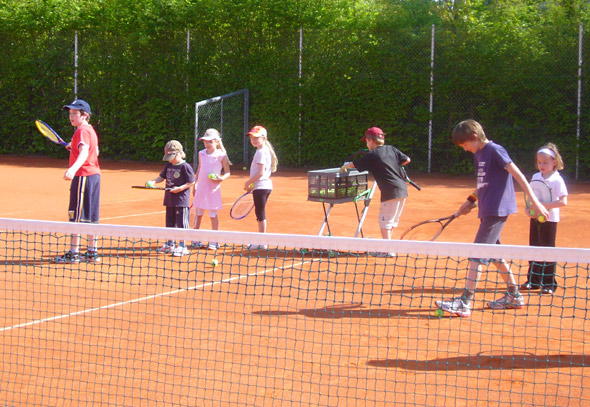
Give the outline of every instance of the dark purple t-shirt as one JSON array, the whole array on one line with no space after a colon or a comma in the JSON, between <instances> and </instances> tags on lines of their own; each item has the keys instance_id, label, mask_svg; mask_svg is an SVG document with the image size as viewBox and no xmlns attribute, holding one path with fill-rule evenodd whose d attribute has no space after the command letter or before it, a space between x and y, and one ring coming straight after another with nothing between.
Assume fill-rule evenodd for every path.
<instances>
[{"instance_id":1,"label":"dark purple t-shirt","mask_svg":"<svg viewBox=\"0 0 590 407\"><path fill-rule=\"evenodd\" d=\"M166 188L181 186L189 182L195 182L194 172L192 166L186 162L183 162L177 165L174 165L168 162L160 174L160 177L166 179ZM190 187L182 192L174 194L169 191L165 191L164 202L164 206L175 207L190 207Z\"/></svg>"},{"instance_id":2,"label":"dark purple t-shirt","mask_svg":"<svg viewBox=\"0 0 590 407\"><path fill-rule=\"evenodd\" d=\"M479 212L478 217L483 218L489 216L507 216L517 212L515 193L512 175L506 169L507 165L511 163L512 161L507 152L502 146L491 141L489 141L482 149L475 153L474 157L475 171L477 178L477 189Z\"/></svg>"}]
</instances>

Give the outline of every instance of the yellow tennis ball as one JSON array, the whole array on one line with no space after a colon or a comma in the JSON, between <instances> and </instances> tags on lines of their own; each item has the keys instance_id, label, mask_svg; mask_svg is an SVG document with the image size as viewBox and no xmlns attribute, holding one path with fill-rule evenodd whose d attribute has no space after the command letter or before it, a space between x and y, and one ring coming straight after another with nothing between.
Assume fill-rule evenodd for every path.
<instances>
[{"instance_id":1,"label":"yellow tennis ball","mask_svg":"<svg viewBox=\"0 0 590 407\"><path fill-rule=\"evenodd\" d=\"M539 215L537 219L538 219L538 222L542 223L546 222L546 218L542 215Z\"/></svg>"},{"instance_id":2,"label":"yellow tennis ball","mask_svg":"<svg viewBox=\"0 0 590 407\"><path fill-rule=\"evenodd\" d=\"M217 179L217 175L214 173L210 173L208 176L209 179Z\"/></svg>"},{"instance_id":3,"label":"yellow tennis ball","mask_svg":"<svg viewBox=\"0 0 590 407\"><path fill-rule=\"evenodd\" d=\"M152 180L146 182L146 187L151 188L153 188L155 186L155 182Z\"/></svg>"},{"instance_id":4,"label":"yellow tennis ball","mask_svg":"<svg viewBox=\"0 0 590 407\"><path fill-rule=\"evenodd\" d=\"M444 311L442 309L438 308L437 308L434 313L435 317L439 317L440 318L444 315Z\"/></svg>"},{"instance_id":5,"label":"yellow tennis ball","mask_svg":"<svg viewBox=\"0 0 590 407\"><path fill-rule=\"evenodd\" d=\"M212 261L211 259L211 265L214 267L218 265L218 261L217 259L213 259Z\"/></svg>"},{"instance_id":6,"label":"yellow tennis ball","mask_svg":"<svg viewBox=\"0 0 590 407\"><path fill-rule=\"evenodd\" d=\"M244 165L243 170L246 171L247 169L246 165L245 167Z\"/></svg>"}]
</instances>

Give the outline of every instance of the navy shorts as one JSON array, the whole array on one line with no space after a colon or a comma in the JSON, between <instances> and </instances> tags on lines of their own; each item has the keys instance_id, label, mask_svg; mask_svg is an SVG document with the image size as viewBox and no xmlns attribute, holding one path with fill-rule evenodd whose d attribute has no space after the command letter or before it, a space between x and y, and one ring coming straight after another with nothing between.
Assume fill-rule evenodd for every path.
<instances>
[{"instance_id":1,"label":"navy shorts","mask_svg":"<svg viewBox=\"0 0 590 407\"><path fill-rule=\"evenodd\" d=\"M100 188L101 178L100 173L88 176L75 176L72 180L70 189L69 216L69 222L95 223L99 223Z\"/></svg>"},{"instance_id":2,"label":"navy shorts","mask_svg":"<svg viewBox=\"0 0 590 407\"><path fill-rule=\"evenodd\" d=\"M183 228L187 229L190 228L189 221L190 212L190 208L185 207L166 206L166 227L173 228Z\"/></svg>"}]
</instances>

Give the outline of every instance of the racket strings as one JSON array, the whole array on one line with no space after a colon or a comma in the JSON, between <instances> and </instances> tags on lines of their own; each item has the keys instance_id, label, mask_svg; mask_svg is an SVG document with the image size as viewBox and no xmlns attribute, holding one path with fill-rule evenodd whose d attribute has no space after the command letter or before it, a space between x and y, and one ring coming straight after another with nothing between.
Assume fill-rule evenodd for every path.
<instances>
[{"instance_id":1,"label":"racket strings","mask_svg":"<svg viewBox=\"0 0 590 407\"><path fill-rule=\"evenodd\" d=\"M254 205L254 202L250 195L248 195L249 199L242 199L235 203L231 210L231 215L238 218L247 215L250 211Z\"/></svg>"},{"instance_id":2,"label":"racket strings","mask_svg":"<svg viewBox=\"0 0 590 407\"><path fill-rule=\"evenodd\" d=\"M59 141L59 140L54 133L44 127L40 127L40 129L39 129L44 136L49 139L53 141L58 143Z\"/></svg>"},{"instance_id":3,"label":"racket strings","mask_svg":"<svg viewBox=\"0 0 590 407\"><path fill-rule=\"evenodd\" d=\"M428 241L433 239L441 232L443 228L443 224L440 222L429 222L419 225L418 225L404 233L405 234L401 237L405 240L411 240Z\"/></svg>"}]
</instances>

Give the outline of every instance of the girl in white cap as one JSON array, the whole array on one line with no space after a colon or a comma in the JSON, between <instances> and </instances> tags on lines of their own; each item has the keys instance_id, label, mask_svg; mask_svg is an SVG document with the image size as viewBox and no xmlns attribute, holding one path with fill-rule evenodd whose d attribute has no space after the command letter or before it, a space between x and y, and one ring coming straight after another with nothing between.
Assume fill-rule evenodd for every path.
<instances>
[{"instance_id":1,"label":"girl in white cap","mask_svg":"<svg viewBox=\"0 0 590 407\"><path fill-rule=\"evenodd\" d=\"M210 128L205 131L204 135L200 138L206 147L198 152L198 165L196 173L196 182L194 190L193 208L195 212L194 225L195 230L200 228L203 215L207 210L211 221L212 230L219 230L219 224L218 215L217 211L222 209L221 188L221 183L230 176L230 167L231 163L222 142L220 133L216 129ZM206 246L203 242L193 241L192 243L193 247L201 248ZM207 247L212 250L216 250L220 246L215 242L210 242Z\"/></svg>"}]
</instances>

